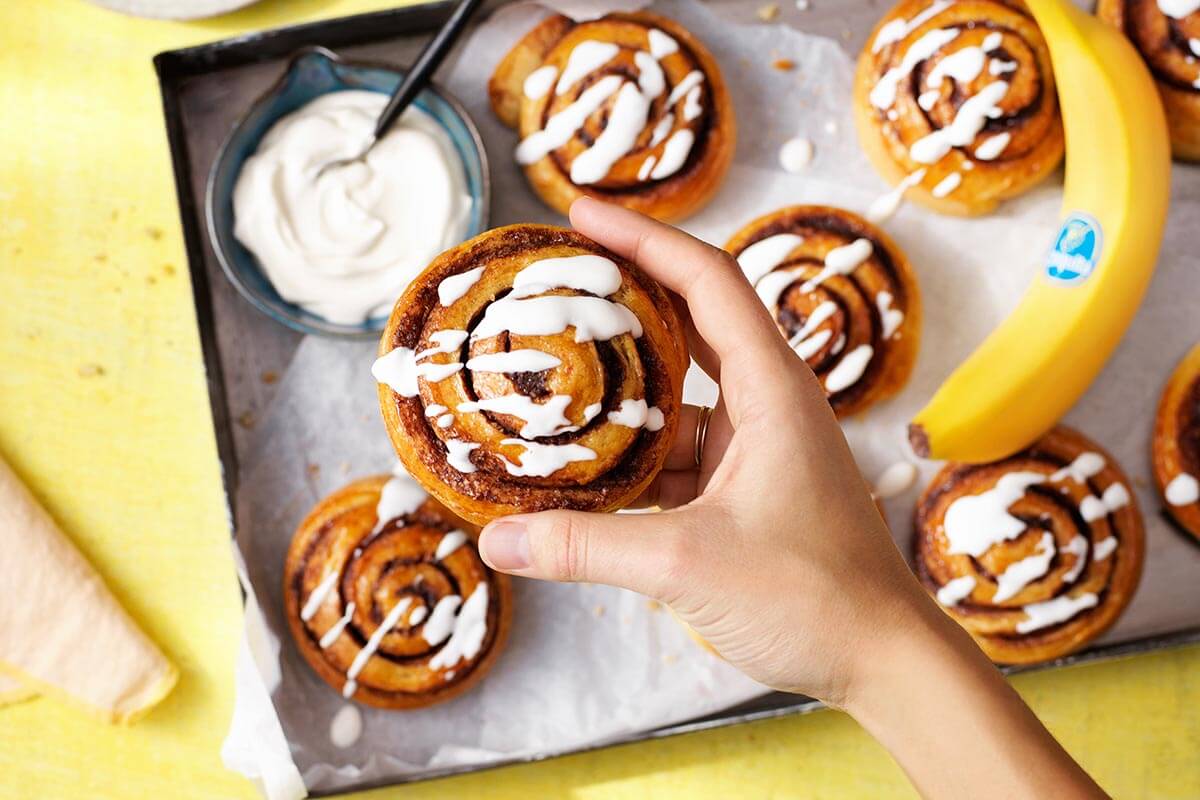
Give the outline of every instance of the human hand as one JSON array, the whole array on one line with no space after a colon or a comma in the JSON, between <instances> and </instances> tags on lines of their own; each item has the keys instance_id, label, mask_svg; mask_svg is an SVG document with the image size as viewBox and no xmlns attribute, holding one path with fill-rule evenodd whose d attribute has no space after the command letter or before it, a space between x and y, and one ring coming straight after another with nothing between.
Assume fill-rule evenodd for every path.
<instances>
[{"instance_id":1,"label":"human hand","mask_svg":"<svg viewBox=\"0 0 1200 800\"><path fill-rule=\"evenodd\" d=\"M864 666L932 606L898 553L862 479L822 389L809 367L788 347L732 257L677 230L621 208L583 198L570 209L576 230L632 261L678 295L693 357L721 385L721 400L710 420L700 465L695 464L694 446L699 409L685 406L678 436L664 469L641 501L668 510L652 515L606 515L559 511L508 517L488 525L481 538L481 554L495 569L533 578L606 583L632 589L664 602L734 665L761 682L780 689L806 693L838 706L845 703Z\"/></svg>"}]
</instances>

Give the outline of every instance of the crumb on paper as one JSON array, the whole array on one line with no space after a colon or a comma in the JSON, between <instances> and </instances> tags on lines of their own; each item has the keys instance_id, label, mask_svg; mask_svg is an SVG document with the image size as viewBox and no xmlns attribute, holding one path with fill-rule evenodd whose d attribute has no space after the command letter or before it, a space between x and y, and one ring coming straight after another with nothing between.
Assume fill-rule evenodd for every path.
<instances>
[{"instance_id":1,"label":"crumb on paper","mask_svg":"<svg viewBox=\"0 0 1200 800\"><path fill-rule=\"evenodd\" d=\"M307 465L307 474L314 477L320 473L320 465L315 463L311 463Z\"/></svg>"},{"instance_id":2,"label":"crumb on paper","mask_svg":"<svg viewBox=\"0 0 1200 800\"><path fill-rule=\"evenodd\" d=\"M601 604L595 606L593 610L594 615L598 618L600 618L604 616L606 612L606 607Z\"/></svg>"},{"instance_id":3,"label":"crumb on paper","mask_svg":"<svg viewBox=\"0 0 1200 800\"><path fill-rule=\"evenodd\" d=\"M1149 487L1149 481L1144 477L1140 476L1136 476L1132 478L1132 482L1136 487L1140 488L1145 489Z\"/></svg>"},{"instance_id":4,"label":"crumb on paper","mask_svg":"<svg viewBox=\"0 0 1200 800\"><path fill-rule=\"evenodd\" d=\"M244 429L249 430L253 429L256 423L256 419L254 413L251 411L247 411L238 416L238 422Z\"/></svg>"},{"instance_id":5,"label":"crumb on paper","mask_svg":"<svg viewBox=\"0 0 1200 800\"><path fill-rule=\"evenodd\" d=\"M775 69L781 71L791 71L797 66L793 60L786 58L775 58L772 62L771 66Z\"/></svg>"},{"instance_id":6,"label":"crumb on paper","mask_svg":"<svg viewBox=\"0 0 1200 800\"><path fill-rule=\"evenodd\" d=\"M155 226L148 226L145 230L146 234L153 240L157 241L162 239L163 235L162 229Z\"/></svg>"},{"instance_id":7,"label":"crumb on paper","mask_svg":"<svg viewBox=\"0 0 1200 800\"><path fill-rule=\"evenodd\" d=\"M653 612L657 612L661 610L662 606L658 601L649 598L646 602L646 607L649 611Z\"/></svg>"},{"instance_id":8,"label":"crumb on paper","mask_svg":"<svg viewBox=\"0 0 1200 800\"><path fill-rule=\"evenodd\" d=\"M626 614L622 616L621 621L623 625L630 625L633 623L633 619L631 615Z\"/></svg>"},{"instance_id":9,"label":"crumb on paper","mask_svg":"<svg viewBox=\"0 0 1200 800\"><path fill-rule=\"evenodd\" d=\"M678 654L672 653L663 654L662 661L665 665L672 665L678 662L679 658Z\"/></svg>"},{"instance_id":10,"label":"crumb on paper","mask_svg":"<svg viewBox=\"0 0 1200 800\"><path fill-rule=\"evenodd\" d=\"M86 363L78 366L77 370L77 374L81 377L87 378L92 377L99 377L106 374L104 367L99 364L93 363Z\"/></svg>"},{"instance_id":11,"label":"crumb on paper","mask_svg":"<svg viewBox=\"0 0 1200 800\"><path fill-rule=\"evenodd\" d=\"M261 381L265 384L275 384L278 380L278 375L276 372L267 370L261 373Z\"/></svg>"},{"instance_id":12,"label":"crumb on paper","mask_svg":"<svg viewBox=\"0 0 1200 800\"><path fill-rule=\"evenodd\" d=\"M758 8L757 15L763 22L771 22L778 18L780 11L778 3L769 3Z\"/></svg>"},{"instance_id":13,"label":"crumb on paper","mask_svg":"<svg viewBox=\"0 0 1200 800\"><path fill-rule=\"evenodd\" d=\"M343 461L340 465L340 470L343 475L348 475L352 467L349 461Z\"/></svg>"}]
</instances>

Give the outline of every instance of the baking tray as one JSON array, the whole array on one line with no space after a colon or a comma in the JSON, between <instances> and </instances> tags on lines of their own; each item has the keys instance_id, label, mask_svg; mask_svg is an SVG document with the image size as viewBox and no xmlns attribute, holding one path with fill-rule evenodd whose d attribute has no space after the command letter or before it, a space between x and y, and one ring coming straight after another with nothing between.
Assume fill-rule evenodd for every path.
<instances>
[{"instance_id":1,"label":"baking tray","mask_svg":"<svg viewBox=\"0 0 1200 800\"><path fill-rule=\"evenodd\" d=\"M290 56L303 47L321 44L349 58L389 62L400 67L411 62L427 36L450 14L450 2L438 2L258 32L194 47L159 53L154 60L161 92L223 482L230 519L235 519L239 456L245 452L255 409L268 407L275 389L270 374L280 374L304 336L276 323L240 297L224 277L207 238L203 209L206 178L221 142L248 102L274 84ZM577 752L815 710L822 704L809 698L783 693L772 693L721 712L570 752ZM872 0L855 3L825 3L801 12L790 3L781 3L778 22L795 24L804 31L837 39L853 54L884 8ZM1129 656L1200 642L1200 628L1189 628L1165 634L1099 646L1039 666L1007 669L1012 674ZM761 4L744 0L715 0L708 5L735 22L753 22ZM410 780L424 779L545 758L532 757L433 771ZM499 2L489 2L476 18L483 19ZM371 788L384 783L366 781L350 790Z\"/></svg>"}]
</instances>

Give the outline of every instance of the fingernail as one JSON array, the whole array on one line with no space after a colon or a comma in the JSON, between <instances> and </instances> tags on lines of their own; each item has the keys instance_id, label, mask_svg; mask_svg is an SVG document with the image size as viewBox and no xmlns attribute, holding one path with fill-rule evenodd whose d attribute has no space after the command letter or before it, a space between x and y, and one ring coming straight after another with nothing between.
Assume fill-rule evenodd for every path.
<instances>
[{"instance_id":1,"label":"fingernail","mask_svg":"<svg viewBox=\"0 0 1200 800\"><path fill-rule=\"evenodd\" d=\"M525 525L514 520L504 520L488 524L481 536L481 554L486 562L494 568L501 570L520 570L530 567L532 562L529 543Z\"/></svg>"}]
</instances>

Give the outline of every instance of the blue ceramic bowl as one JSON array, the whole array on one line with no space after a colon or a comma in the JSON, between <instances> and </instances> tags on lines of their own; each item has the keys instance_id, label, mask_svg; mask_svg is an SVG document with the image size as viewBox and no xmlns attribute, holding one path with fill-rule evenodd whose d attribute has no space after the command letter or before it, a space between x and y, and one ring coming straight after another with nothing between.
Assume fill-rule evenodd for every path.
<instances>
[{"instance_id":1,"label":"blue ceramic bowl","mask_svg":"<svg viewBox=\"0 0 1200 800\"><path fill-rule=\"evenodd\" d=\"M257 100L232 130L219 151L207 182L206 215L210 240L223 271L242 296L273 319L300 332L343 338L372 338L385 328L386 316L356 325L335 324L282 299L261 269L255 257L234 237L233 190L244 161L255 152L262 137L276 121L325 93L350 89L367 90L390 94L402 79L403 73L387 66L345 62L325 48L313 47L301 51L292 59L280 81ZM490 185L486 154L479 134L463 107L442 89L432 84L417 97L414 104L434 117L447 131L461 158L473 203L465 238L473 237L487 228L490 200Z\"/></svg>"}]
</instances>

